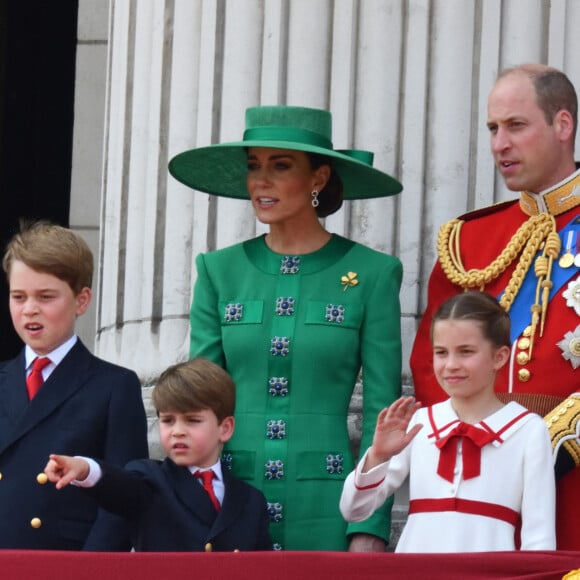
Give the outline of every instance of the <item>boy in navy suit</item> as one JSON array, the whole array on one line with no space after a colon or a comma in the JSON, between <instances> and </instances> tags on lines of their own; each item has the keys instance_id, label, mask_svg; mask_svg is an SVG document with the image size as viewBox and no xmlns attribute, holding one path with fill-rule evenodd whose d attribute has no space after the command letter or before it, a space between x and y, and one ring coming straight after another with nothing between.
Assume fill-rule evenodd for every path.
<instances>
[{"instance_id":1,"label":"boy in navy suit","mask_svg":"<svg viewBox=\"0 0 580 580\"><path fill-rule=\"evenodd\" d=\"M2 263L9 285L9 304L13 325L26 346L18 357L0 364L0 549L111 550L128 550L130 546L128 532L123 520L100 509L95 500L73 487L60 494L49 484L42 470L49 452L91 455L122 466L131 459L148 456L146 418L139 379L134 372L111 364L93 356L75 335L75 319L86 312L90 302L94 257L85 241L69 229L44 222L38 222L24 228L9 241Z\"/></svg>"},{"instance_id":2,"label":"boy in navy suit","mask_svg":"<svg viewBox=\"0 0 580 580\"><path fill-rule=\"evenodd\" d=\"M224 443L231 438L234 428L235 386L229 374L219 366L203 358L197 358L168 368L160 377L151 397L158 413L161 444L168 457L164 461L140 460L130 462L124 470L90 458L51 455L45 469L48 478L60 489L70 484L81 486L107 510L124 516L130 524L135 551L195 551L272 550L272 543L268 531L268 519L265 496L255 488L230 475L227 465L219 460Z\"/></svg>"}]
</instances>

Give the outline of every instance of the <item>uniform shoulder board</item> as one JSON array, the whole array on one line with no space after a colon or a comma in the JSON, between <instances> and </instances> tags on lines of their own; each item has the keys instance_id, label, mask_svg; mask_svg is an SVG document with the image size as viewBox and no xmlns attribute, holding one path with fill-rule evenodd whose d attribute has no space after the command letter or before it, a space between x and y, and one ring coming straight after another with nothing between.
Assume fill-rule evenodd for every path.
<instances>
[{"instance_id":1,"label":"uniform shoulder board","mask_svg":"<svg viewBox=\"0 0 580 580\"><path fill-rule=\"evenodd\" d=\"M519 202L519 199L515 199L497 203L480 209L473 210L462 215L457 218L463 221L468 221L489 215L501 210L514 204Z\"/></svg>"}]
</instances>

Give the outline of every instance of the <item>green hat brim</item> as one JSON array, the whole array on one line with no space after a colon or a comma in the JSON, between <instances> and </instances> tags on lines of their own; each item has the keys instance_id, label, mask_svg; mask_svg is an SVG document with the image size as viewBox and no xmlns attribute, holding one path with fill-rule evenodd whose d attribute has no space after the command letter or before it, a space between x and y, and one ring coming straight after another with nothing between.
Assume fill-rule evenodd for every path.
<instances>
[{"instance_id":1,"label":"green hat brim","mask_svg":"<svg viewBox=\"0 0 580 580\"><path fill-rule=\"evenodd\" d=\"M359 160L334 150L307 144L283 141L263 140L247 141L219 144L188 150L173 157L169 163L169 173L182 183L198 191L230 198L249 199L246 183L247 167L246 149L252 147L274 148L296 150L324 155L330 158L332 166L342 181L344 199L364 199L390 196L401 192L403 188L400 182L390 176Z\"/></svg>"}]
</instances>

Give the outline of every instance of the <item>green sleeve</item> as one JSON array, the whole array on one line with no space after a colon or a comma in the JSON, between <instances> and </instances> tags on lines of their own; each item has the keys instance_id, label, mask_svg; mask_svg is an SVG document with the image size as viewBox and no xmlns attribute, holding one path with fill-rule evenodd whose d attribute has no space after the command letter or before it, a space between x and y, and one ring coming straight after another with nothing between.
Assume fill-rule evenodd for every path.
<instances>
[{"instance_id":1,"label":"green sleeve","mask_svg":"<svg viewBox=\"0 0 580 580\"><path fill-rule=\"evenodd\" d=\"M223 352L220 321L218 309L218 294L216 288L209 275L204 254L199 254L196 258L197 277L195 285L190 316L190 358L200 356L208 359L225 368L225 361Z\"/></svg>"},{"instance_id":2,"label":"green sleeve","mask_svg":"<svg viewBox=\"0 0 580 580\"><path fill-rule=\"evenodd\" d=\"M402 356L399 294L402 280L402 264L397 258L389 257L387 266L382 271L365 308L365 318L361 334L361 352L363 395L363 422L361 448L361 454L371 445L378 414L381 409L389 405L401 395L401 366ZM347 534L363 533L373 535L388 541L390 532L393 498L391 498L369 518L361 522L348 524Z\"/></svg>"}]
</instances>

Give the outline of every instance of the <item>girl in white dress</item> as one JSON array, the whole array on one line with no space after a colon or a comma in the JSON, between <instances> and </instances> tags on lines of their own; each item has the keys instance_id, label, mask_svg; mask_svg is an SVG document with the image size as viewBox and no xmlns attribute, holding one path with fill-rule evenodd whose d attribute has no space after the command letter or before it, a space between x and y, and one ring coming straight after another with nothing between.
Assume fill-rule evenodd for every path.
<instances>
[{"instance_id":1,"label":"girl in white dress","mask_svg":"<svg viewBox=\"0 0 580 580\"><path fill-rule=\"evenodd\" d=\"M494 394L495 374L510 358L510 318L494 298L482 292L474 291L456 295L442 305L433 320L431 332L435 377L450 399L423 410L413 397L402 397L379 414L372 444L345 482L340 503L341 512L347 521L360 521L366 518L402 485L408 475L410 500L408 521L396 549L397 552L461 552L523 550L555 550L555 487L551 445L547 427L542 419L514 401L504 405Z\"/></svg>"}]
</instances>

